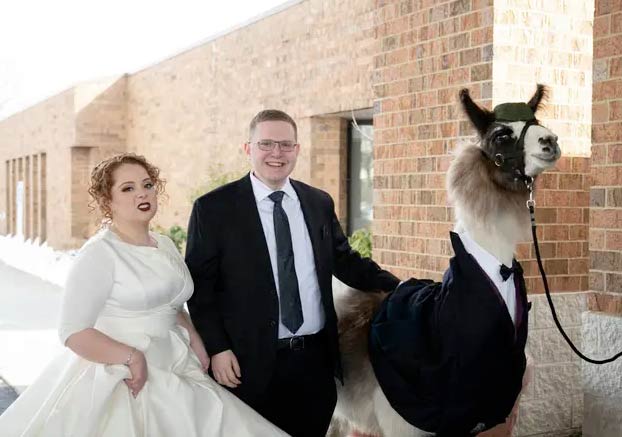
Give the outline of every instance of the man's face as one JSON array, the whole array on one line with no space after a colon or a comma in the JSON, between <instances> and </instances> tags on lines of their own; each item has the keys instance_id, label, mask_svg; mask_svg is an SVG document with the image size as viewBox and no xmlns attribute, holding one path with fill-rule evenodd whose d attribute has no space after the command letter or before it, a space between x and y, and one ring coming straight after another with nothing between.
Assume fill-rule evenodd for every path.
<instances>
[{"instance_id":1,"label":"man's face","mask_svg":"<svg viewBox=\"0 0 622 437\"><path fill-rule=\"evenodd\" d=\"M264 121L257 124L250 142L244 144L244 151L250 158L252 169L256 177L272 189L278 189L282 188L287 178L294 169L299 151L300 146L297 143L293 126L284 121ZM281 145L273 145L272 150L262 150L258 143L268 143L269 141L288 142L295 145L293 149L289 151L283 151Z\"/></svg>"}]
</instances>

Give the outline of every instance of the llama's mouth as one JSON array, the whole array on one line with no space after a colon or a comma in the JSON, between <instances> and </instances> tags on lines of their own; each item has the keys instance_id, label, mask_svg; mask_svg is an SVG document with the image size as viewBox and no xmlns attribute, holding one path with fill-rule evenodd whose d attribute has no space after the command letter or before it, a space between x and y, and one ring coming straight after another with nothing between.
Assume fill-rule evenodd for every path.
<instances>
[{"instance_id":1,"label":"llama's mouth","mask_svg":"<svg viewBox=\"0 0 622 437\"><path fill-rule=\"evenodd\" d=\"M559 158L559 154L555 153L551 154L552 153L540 153L538 154L531 154L531 156L535 158L548 164L554 163Z\"/></svg>"}]
</instances>

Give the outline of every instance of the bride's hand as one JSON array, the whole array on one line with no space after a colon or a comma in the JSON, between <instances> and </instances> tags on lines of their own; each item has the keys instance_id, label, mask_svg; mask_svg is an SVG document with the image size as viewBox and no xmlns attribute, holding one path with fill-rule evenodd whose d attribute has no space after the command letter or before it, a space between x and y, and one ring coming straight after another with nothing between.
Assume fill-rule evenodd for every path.
<instances>
[{"instance_id":1,"label":"bride's hand","mask_svg":"<svg viewBox=\"0 0 622 437\"><path fill-rule=\"evenodd\" d=\"M125 380L126 385L129 387L134 398L135 399L144 386L147 380L147 365L145 357L142 351L136 350L133 354L128 367L133 378Z\"/></svg>"},{"instance_id":2,"label":"bride's hand","mask_svg":"<svg viewBox=\"0 0 622 437\"><path fill-rule=\"evenodd\" d=\"M198 336L190 342L190 346L196 355L200 362L202 370L207 373L210 363L210 359L208 354L201 339Z\"/></svg>"}]
</instances>

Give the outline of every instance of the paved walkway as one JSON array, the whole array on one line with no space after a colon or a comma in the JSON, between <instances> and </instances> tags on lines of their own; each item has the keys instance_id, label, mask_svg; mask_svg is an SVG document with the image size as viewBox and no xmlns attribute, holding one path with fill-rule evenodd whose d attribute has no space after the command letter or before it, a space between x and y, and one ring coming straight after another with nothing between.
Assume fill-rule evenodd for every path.
<instances>
[{"instance_id":1,"label":"paved walkway","mask_svg":"<svg viewBox=\"0 0 622 437\"><path fill-rule=\"evenodd\" d=\"M62 349L56 333L56 329L62 294L59 287L9 266L0 261L0 344L0 404L0 413L4 411L37 376L56 353Z\"/></svg>"},{"instance_id":2,"label":"paved walkway","mask_svg":"<svg viewBox=\"0 0 622 437\"><path fill-rule=\"evenodd\" d=\"M5 380L0 377L0 416L18 396L17 392L11 386L7 384Z\"/></svg>"}]
</instances>

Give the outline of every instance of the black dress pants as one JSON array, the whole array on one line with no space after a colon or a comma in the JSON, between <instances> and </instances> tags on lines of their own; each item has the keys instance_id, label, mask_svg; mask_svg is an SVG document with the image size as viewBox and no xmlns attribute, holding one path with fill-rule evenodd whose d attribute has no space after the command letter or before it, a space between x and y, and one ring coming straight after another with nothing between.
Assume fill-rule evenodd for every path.
<instances>
[{"instance_id":1,"label":"black dress pants","mask_svg":"<svg viewBox=\"0 0 622 437\"><path fill-rule=\"evenodd\" d=\"M332 359L326 341L307 343L303 349L282 348L277 351L276 367L271 380L266 391L257 403L253 402L250 406L293 437L325 437L336 403L337 398Z\"/></svg>"}]
</instances>

